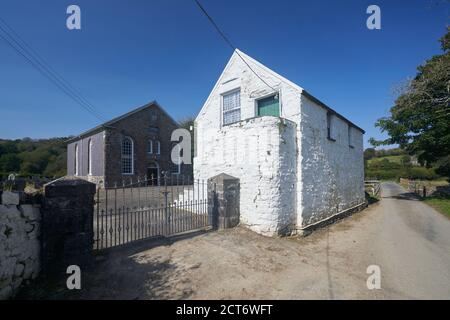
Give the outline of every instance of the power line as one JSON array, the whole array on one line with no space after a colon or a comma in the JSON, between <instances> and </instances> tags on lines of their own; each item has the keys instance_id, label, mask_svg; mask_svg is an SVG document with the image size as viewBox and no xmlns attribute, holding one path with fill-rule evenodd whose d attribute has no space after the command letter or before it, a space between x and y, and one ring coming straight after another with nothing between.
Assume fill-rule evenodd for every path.
<instances>
[{"instance_id":1,"label":"power line","mask_svg":"<svg viewBox=\"0 0 450 320\"><path fill-rule=\"evenodd\" d=\"M25 51L31 56L35 55L35 59L47 72L51 73L61 83L71 91L88 106L90 110L91 110L104 121L103 117L96 111L94 106L85 98L82 95L78 90L74 87L62 76L53 68L29 45L27 43L24 39L20 37L5 20L0 17L0 20L16 37L18 39L22 42L24 46L30 50L33 54L28 51L17 41L9 34L8 34L13 40L16 43Z\"/></svg>"},{"instance_id":2,"label":"power line","mask_svg":"<svg viewBox=\"0 0 450 320\"><path fill-rule=\"evenodd\" d=\"M85 98L62 76L58 73L28 44L7 24L5 20L0 17L0 21L11 31L9 33L0 23L0 30L2 30L5 35L0 34L0 37L16 51L20 55L24 58L38 71L68 96L71 98L87 111L104 123L105 119L97 112L92 104Z\"/></svg>"},{"instance_id":3,"label":"power line","mask_svg":"<svg viewBox=\"0 0 450 320\"><path fill-rule=\"evenodd\" d=\"M78 103L87 111L91 113L93 112L88 108L75 96L61 85L53 78L43 70L40 68L38 64L37 64L16 47L14 45L11 41L2 34L0 32L0 37L8 44L20 55L24 58L34 67L44 76L55 85L60 89L67 95Z\"/></svg>"},{"instance_id":4,"label":"power line","mask_svg":"<svg viewBox=\"0 0 450 320\"><path fill-rule=\"evenodd\" d=\"M199 8L208 19L214 27L216 30L224 40L236 53L241 59L256 76L265 84L274 91L278 91L267 83L266 81L259 76L256 72L247 62L240 54L236 49L237 49L232 43L229 39L221 30L213 19L208 13L198 0L194 0L197 5Z\"/></svg>"}]
</instances>

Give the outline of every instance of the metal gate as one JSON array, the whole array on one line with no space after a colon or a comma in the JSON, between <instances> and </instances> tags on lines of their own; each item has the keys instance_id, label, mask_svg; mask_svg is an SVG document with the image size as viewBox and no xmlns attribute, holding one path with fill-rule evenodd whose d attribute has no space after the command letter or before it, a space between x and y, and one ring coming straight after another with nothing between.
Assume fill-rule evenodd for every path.
<instances>
[{"instance_id":1,"label":"metal gate","mask_svg":"<svg viewBox=\"0 0 450 320\"><path fill-rule=\"evenodd\" d=\"M168 236L203 229L211 228L212 220L208 206L207 185L205 181L197 180L179 175L171 175L170 177L166 176L138 179L134 181L131 179L126 183L109 188L100 186L97 190L94 217L94 249L98 250L121 245L135 241L158 236Z\"/></svg>"}]
</instances>

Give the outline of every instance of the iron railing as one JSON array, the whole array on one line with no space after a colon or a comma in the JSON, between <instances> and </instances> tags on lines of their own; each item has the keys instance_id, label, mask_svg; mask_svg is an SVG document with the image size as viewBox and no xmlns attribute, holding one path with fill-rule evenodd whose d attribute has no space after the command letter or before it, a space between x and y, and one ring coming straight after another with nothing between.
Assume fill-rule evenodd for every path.
<instances>
[{"instance_id":1,"label":"iron railing","mask_svg":"<svg viewBox=\"0 0 450 320\"><path fill-rule=\"evenodd\" d=\"M94 218L94 249L98 250L121 245L131 242L158 236L168 236L191 231L208 228L211 226L212 220L209 213L206 180L197 180L179 175L153 177L133 180L110 188L101 187L97 188Z\"/></svg>"}]
</instances>

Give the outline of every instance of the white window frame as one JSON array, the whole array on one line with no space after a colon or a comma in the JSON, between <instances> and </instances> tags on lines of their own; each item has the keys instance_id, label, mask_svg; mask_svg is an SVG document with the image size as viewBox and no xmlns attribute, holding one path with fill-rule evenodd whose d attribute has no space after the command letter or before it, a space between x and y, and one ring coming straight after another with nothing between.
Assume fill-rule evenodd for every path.
<instances>
[{"instance_id":1,"label":"white window frame","mask_svg":"<svg viewBox=\"0 0 450 320\"><path fill-rule=\"evenodd\" d=\"M161 153L160 146L161 148L160 142L159 140L155 140L156 146L156 152L154 152L158 155L162 154Z\"/></svg>"},{"instance_id":2,"label":"white window frame","mask_svg":"<svg viewBox=\"0 0 450 320\"><path fill-rule=\"evenodd\" d=\"M74 162L75 168L75 176L78 176L79 174L79 158L78 160L79 154L79 150L78 143L76 143L75 146L75 164Z\"/></svg>"},{"instance_id":3,"label":"white window frame","mask_svg":"<svg viewBox=\"0 0 450 320\"><path fill-rule=\"evenodd\" d=\"M221 125L224 126L230 125L238 122L241 121L242 117L242 112L241 114L242 109L241 98L241 88L239 87L221 94ZM224 111L224 100L226 96L236 93L240 94L239 95L239 107ZM228 123L225 124L225 113L229 113L237 110L241 111L240 112L239 120L234 122Z\"/></svg>"},{"instance_id":4,"label":"white window frame","mask_svg":"<svg viewBox=\"0 0 450 320\"><path fill-rule=\"evenodd\" d=\"M153 154L153 140L149 139L148 142L147 149L147 153L149 154Z\"/></svg>"},{"instance_id":5,"label":"white window frame","mask_svg":"<svg viewBox=\"0 0 450 320\"><path fill-rule=\"evenodd\" d=\"M134 173L134 142L132 138L127 136L122 139L120 147L121 147L121 171L122 175L133 175ZM123 144L125 140L129 140L131 143L131 153L130 157L131 159L131 172L124 172L123 163L124 158L123 149Z\"/></svg>"},{"instance_id":6,"label":"white window frame","mask_svg":"<svg viewBox=\"0 0 450 320\"><path fill-rule=\"evenodd\" d=\"M92 143L92 139L89 139L88 142L88 175L92 175Z\"/></svg>"}]
</instances>

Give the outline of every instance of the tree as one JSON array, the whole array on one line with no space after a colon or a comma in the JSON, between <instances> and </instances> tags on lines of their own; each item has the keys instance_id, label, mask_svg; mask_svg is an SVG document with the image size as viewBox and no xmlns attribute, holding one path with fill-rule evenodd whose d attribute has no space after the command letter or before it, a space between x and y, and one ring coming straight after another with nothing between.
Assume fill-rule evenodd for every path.
<instances>
[{"instance_id":1,"label":"tree","mask_svg":"<svg viewBox=\"0 0 450 320\"><path fill-rule=\"evenodd\" d=\"M365 160L369 160L375 157L376 155L376 150L373 148L368 148L364 150L364 158Z\"/></svg>"},{"instance_id":2,"label":"tree","mask_svg":"<svg viewBox=\"0 0 450 320\"><path fill-rule=\"evenodd\" d=\"M403 155L401 158L401 164L404 166L410 166L411 164L411 156L407 155Z\"/></svg>"},{"instance_id":3,"label":"tree","mask_svg":"<svg viewBox=\"0 0 450 320\"><path fill-rule=\"evenodd\" d=\"M450 26L445 36L440 40L443 53L432 57L424 64L418 67L418 73L403 92L399 95L390 111L390 116L379 119L375 125L388 134L389 138L382 140L369 139L370 143L374 146L397 144L411 154L417 155L419 163L429 166L450 154L450 30Z\"/></svg>"},{"instance_id":4,"label":"tree","mask_svg":"<svg viewBox=\"0 0 450 320\"><path fill-rule=\"evenodd\" d=\"M21 162L21 160L16 154L12 153L7 153L9 154L5 154L0 157L0 171L4 172L5 173L9 173L18 172L20 168Z\"/></svg>"}]
</instances>

